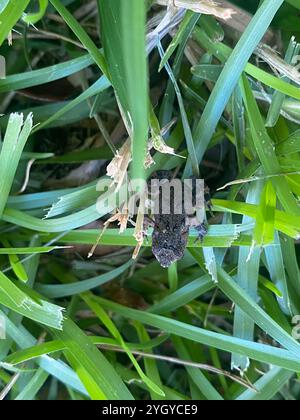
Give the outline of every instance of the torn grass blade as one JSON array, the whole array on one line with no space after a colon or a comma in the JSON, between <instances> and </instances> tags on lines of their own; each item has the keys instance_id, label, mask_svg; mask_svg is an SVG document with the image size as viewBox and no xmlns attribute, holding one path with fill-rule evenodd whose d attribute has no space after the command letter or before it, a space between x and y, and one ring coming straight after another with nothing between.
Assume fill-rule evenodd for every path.
<instances>
[{"instance_id":1,"label":"torn grass blade","mask_svg":"<svg viewBox=\"0 0 300 420\"><path fill-rule=\"evenodd\" d=\"M63 325L63 308L60 307L42 300L38 303L27 294L19 288L6 276L0 272L0 304L1 304L17 313L44 325L52 327L56 329L61 329Z\"/></svg>"},{"instance_id":2,"label":"torn grass blade","mask_svg":"<svg viewBox=\"0 0 300 420\"><path fill-rule=\"evenodd\" d=\"M0 217L1 219L10 192L21 156L32 129L33 123L32 113L28 115L23 127L23 115L14 113L10 115L0 155Z\"/></svg>"}]
</instances>

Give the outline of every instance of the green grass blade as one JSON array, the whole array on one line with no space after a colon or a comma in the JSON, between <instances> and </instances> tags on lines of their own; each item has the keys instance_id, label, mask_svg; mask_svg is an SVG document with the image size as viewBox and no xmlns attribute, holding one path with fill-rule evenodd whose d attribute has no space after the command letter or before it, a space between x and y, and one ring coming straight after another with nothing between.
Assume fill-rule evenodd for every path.
<instances>
[{"instance_id":1,"label":"green grass blade","mask_svg":"<svg viewBox=\"0 0 300 420\"><path fill-rule=\"evenodd\" d=\"M1 279L0 288L1 291L0 296L0 302L1 304L26 317L35 321L54 328L61 329L63 324L63 308L45 301L41 301L38 303L14 284L10 279L1 272L0 273L0 281Z\"/></svg>"},{"instance_id":2,"label":"green grass blade","mask_svg":"<svg viewBox=\"0 0 300 420\"><path fill-rule=\"evenodd\" d=\"M300 3L299 5L298 0L286 0L286 2L290 4L295 7L295 8L300 9Z\"/></svg>"},{"instance_id":3,"label":"green grass blade","mask_svg":"<svg viewBox=\"0 0 300 420\"><path fill-rule=\"evenodd\" d=\"M250 122L251 131L254 144L258 155L264 169L266 175L280 174L282 171L276 155L274 145L265 128L264 122L260 113L259 109L249 85L249 83L245 76L243 77L242 86L244 100ZM300 209L291 191L285 178L283 177L274 177L272 181L278 196L285 210L300 216Z\"/></svg>"},{"instance_id":4,"label":"green grass blade","mask_svg":"<svg viewBox=\"0 0 300 420\"><path fill-rule=\"evenodd\" d=\"M81 281L68 284L58 285L50 285L36 284L36 289L42 294L50 298L58 298L75 295L98 287L116 278L126 271L133 263L133 260L129 260L129 261L120 267L117 268L99 276L86 280L81 280Z\"/></svg>"},{"instance_id":5,"label":"green grass blade","mask_svg":"<svg viewBox=\"0 0 300 420\"><path fill-rule=\"evenodd\" d=\"M17 255L23 255L40 254L47 253L51 252L55 250L61 249L61 247L53 246L48 247L44 246L46 247L36 247L16 248L0 248L0 255L12 255L16 254Z\"/></svg>"},{"instance_id":6,"label":"green grass blade","mask_svg":"<svg viewBox=\"0 0 300 420\"><path fill-rule=\"evenodd\" d=\"M262 401L271 400L289 381L292 377L293 373L286 370L274 367L267 373L262 376L254 385L257 392L249 390L247 390L238 397L237 400L244 401Z\"/></svg>"},{"instance_id":7,"label":"green grass blade","mask_svg":"<svg viewBox=\"0 0 300 420\"><path fill-rule=\"evenodd\" d=\"M300 130L297 130L292 133L288 138L282 141L276 145L276 153L279 155L287 155L296 153L300 151Z\"/></svg>"},{"instance_id":8,"label":"green grass blade","mask_svg":"<svg viewBox=\"0 0 300 420\"><path fill-rule=\"evenodd\" d=\"M291 237L296 239L299 237L300 231L299 227L300 219L298 216L281 211L275 210L275 228ZM249 216L252 218L256 219L258 211L258 206L251 204L233 201L214 199L213 202L215 210L220 211L228 211L229 209L233 213L241 214Z\"/></svg>"},{"instance_id":9,"label":"green grass blade","mask_svg":"<svg viewBox=\"0 0 300 420\"><path fill-rule=\"evenodd\" d=\"M281 110L285 97L285 95L279 92L275 92L273 95L271 106L270 106L266 121L266 127L274 127L276 124L280 116ZM297 45L294 38L292 38L286 53L285 60L287 64L291 64L295 54L295 50ZM283 81L289 82L289 79L287 77L283 77Z\"/></svg>"},{"instance_id":10,"label":"green grass blade","mask_svg":"<svg viewBox=\"0 0 300 420\"><path fill-rule=\"evenodd\" d=\"M47 380L49 376L47 372L40 368L37 371L33 377L26 385L22 390L15 398L16 401L20 400L27 401L34 400L37 394L43 386Z\"/></svg>"},{"instance_id":11,"label":"green grass blade","mask_svg":"<svg viewBox=\"0 0 300 420\"><path fill-rule=\"evenodd\" d=\"M291 304L288 289L287 279L286 277L284 264L280 241L278 233L276 233L275 238L275 246L266 246L264 251L266 258L267 267L272 281L275 285L277 289L281 292L282 296L281 298L277 298L283 312L287 315L291 315Z\"/></svg>"},{"instance_id":12,"label":"green grass blade","mask_svg":"<svg viewBox=\"0 0 300 420\"><path fill-rule=\"evenodd\" d=\"M39 11L35 13L25 14L25 16L23 16L22 20L29 25L33 25L37 23L38 21L42 19L46 12L48 5L48 0L39 0Z\"/></svg>"},{"instance_id":13,"label":"green grass blade","mask_svg":"<svg viewBox=\"0 0 300 420\"><path fill-rule=\"evenodd\" d=\"M254 301L257 301L258 295L257 289L258 285L258 279L260 263L261 249L253 249L251 254L251 247L240 247L239 252L237 281L238 285L245 290ZM255 326L254 321L237 306L234 313L234 336L250 341L254 341L254 330ZM249 366L249 359L237 354L233 354L231 363L233 368L242 371L242 372L247 370ZM247 202L252 203L257 203L259 199L261 191L261 184L255 183L254 185L250 186L247 197ZM249 217L245 216L243 218L243 223L247 223L250 221Z\"/></svg>"},{"instance_id":14,"label":"green grass blade","mask_svg":"<svg viewBox=\"0 0 300 420\"><path fill-rule=\"evenodd\" d=\"M183 40L191 34L195 26L199 19L200 15L191 11L187 11L180 25L176 34L173 38L162 58L159 67L159 73L171 57L174 52L178 46Z\"/></svg>"},{"instance_id":15,"label":"green grass blade","mask_svg":"<svg viewBox=\"0 0 300 420\"><path fill-rule=\"evenodd\" d=\"M10 0L0 14L0 47L4 41L7 37L9 33L20 18L31 0Z\"/></svg>"},{"instance_id":16,"label":"green grass blade","mask_svg":"<svg viewBox=\"0 0 300 420\"><path fill-rule=\"evenodd\" d=\"M28 116L23 126L23 114L11 114L9 120L0 155L0 217L1 219L7 201L22 153L31 132L33 124L32 115Z\"/></svg>"},{"instance_id":17,"label":"green grass blade","mask_svg":"<svg viewBox=\"0 0 300 420\"><path fill-rule=\"evenodd\" d=\"M200 370L192 367L186 366L186 370L194 383L199 389L206 398L211 401L223 401L223 397L219 393L212 385L210 382ZM182 339L174 336L172 339L179 357L184 360L191 360L191 357Z\"/></svg>"},{"instance_id":18,"label":"green grass blade","mask_svg":"<svg viewBox=\"0 0 300 420\"><path fill-rule=\"evenodd\" d=\"M209 275L205 275L189 283L170 294L151 307L148 312L160 314L170 312L175 310L178 308L183 306L212 289L214 285Z\"/></svg>"},{"instance_id":19,"label":"green grass blade","mask_svg":"<svg viewBox=\"0 0 300 420\"><path fill-rule=\"evenodd\" d=\"M51 358L47 356L44 356L37 360L38 365L47 372L52 375L63 383L67 385L85 395L87 395L86 391L75 372L70 369L66 364ZM1 316L5 319L7 336L13 340L17 345L20 348L24 349L32 346L36 346L36 340L24 327L15 325L4 313L0 311Z\"/></svg>"},{"instance_id":20,"label":"green grass blade","mask_svg":"<svg viewBox=\"0 0 300 420\"><path fill-rule=\"evenodd\" d=\"M271 182L269 180L265 185L260 198L259 210L257 215L256 222L253 239L253 246L257 246L260 247L265 244L271 244L274 242L275 234L275 221L276 199L276 195L275 191Z\"/></svg>"},{"instance_id":21,"label":"green grass blade","mask_svg":"<svg viewBox=\"0 0 300 420\"><path fill-rule=\"evenodd\" d=\"M158 386L161 391L163 388L163 383L162 383L158 367L156 361L145 357L144 360L145 370L147 375L151 380L154 383ZM138 322L134 322L134 325L137 331L141 343L146 342L150 339L149 335L147 331L144 326L140 323ZM165 396L157 394L156 392L152 391L150 391L151 397L154 400L164 400Z\"/></svg>"},{"instance_id":22,"label":"green grass blade","mask_svg":"<svg viewBox=\"0 0 300 420\"><path fill-rule=\"evenodd\" d=\"M47 127L54 121L55 121L74 109L77 106L88 99L96 95L110 87L110 83L105 76L103 76L98 80L81 94L76 98L63 107L49 118L38 125L34 130L34 132L38 131Z\"/></svg>"},{"instance_id":23,"label":"green grass blade","mask_svg":"<svg viewBox=\"0 0 300 420\"><path fill-rule=\"evenodd\" d=\"M242 289L222 267L218 267L218 284L223 293L228 297L238 306L259 326L267 333L284 347L292 352L297 355L300 351L300 344L294 339L273 320L249 295L249 294ZM192 250L190 251L201 267L201 262L199 254L197 250Z\"/></svg>"},{"instance_id":24,"label":"green grass blade","mask_svg":"<svg viewBox=\"0 0 300 420\"><path fill-rule=\"evenodd\" d=\"M178 84L170 66L167 60L164 65L164 66L174 87L178 102L180 110L183 127L186 141L190 160L192 165L193 175L199 178L199 170L197 158L193 139L192 134L184 104ZM164 52L160 43L158 47L161 57L163 57Z\"/></svg>"},{"instance_id":25,"label":"green grass blade","mask_svg":"<svg viewBox=\"0 0 300 420\"><path fill-rule=\"evenodd\" d=\"M225 108L251 55L265 33L277 11L283 3L283 0L265 0L258 10L247 28L241 37L233 52L227 62L210 97L201 119L198 124L194 136L196 144L196 150L199 163L201 162L207 147L214 133L218 123ZM186 170L185 175L190 175L191 171L191 162L188 163Z\"/></svg>"},{"instance_id":26,"label":"green grass blade","mask_svg":"<svg viewBox=\"0 0 300 420\"><path fill-rule=\"evenodd\" d=\"M108 72L106 63L104 58L102 54L87 33L83 28L76 20L73 16L67 9L60 0L50 0L51 3L61 16L82 44L87 50L94 61L98 66L105 76L108 78Z\"/></svg>"},{"instance_id":27,"label":"green grass blade","mask_svg":"<svg viewBox=\"0 0 300 420\"><path fill-rule=\"evenodd\" d=\"M111 365L91 341L89 337L84 334L78 326L69 319L65 319L63 331L53 331L54 336L61 340L65 345L67 349L65 352L67 358L82 381L92 399L127 400L134 399Z\"/></svg>"},{"instance_id":28,"label":"green grass blade","mask_svg":"<svg viewBox=\"0 0 300 420\"><path fill-rule=\"evenodd\" d=\"M286 82L282 79L275 76L248 62L244 70L247 74L273 89L286 95L299 100L300 98L299 88ZM203 30L196 26L193 35L197 42L217 58L223 63L226 63L233 51L230 47L220 42L213 42ZM207 65L203 67L203 65L196 65L191 68L192 73L197 75L199 71L199 77L206 76L208 80L217 81L224 67L216 65ZM295 104L293 104L294 108Z\"/></svg>"},{"instance_id":29,"label":"green grass blade","mask_svg":"<svg viewBox=\"0 0 300 420\"><path fill-rule=\"evenodd\" d=\"M110 309L123 316L147 324L174 335L192 340L199 343L226 351L235 352L266 363L276 365L294 371L299 371L300 367L299 357L289 351L266 345L255 343L206 330L169 318L132 309L104 299L95 297L104 307ZM298 347L297 343L294 344Z\"/></svg>"},{"instance_id":30,"label":"green grass blade","mask_svg":"<svg viewBox=\"0 0 300 420\"><path fill-rule=\"evenodd\" d=\"M234 132L236 149L238 164L241 173L245 168L245 159L243 153L246 141L246 131L245 116L245 112L241 90L239 86L237 86L232 96L232 102L233 124Z\"/></svg>"},{"instance_id":31,"label":"green grass blade","mask_svg":"<svg viewBox=\"0 0 300 420\"><path fill-rule=\"evenodd\" d=\"M58 64L40 69L13 75L10 75L5 78L0 80L0 92L3 93L8 92L14 90L24 89L30 87L37 86L46 83L51 82L67 77L84 69L91 65L93 61L88 54L87 54L80 57Z\"/></svg>"},{"instance_id":32,"label":"green grass blade","mask_svg":"<svg viewBox=\"0 0 300 420\"><path fill-rule=\"evenodd\" d=\"M297 301L300 294L300 272L297 260L296 250L296 246L294 241L290 238L286 237L281 237L281 247L284 263L288 277L288 283L290 287L294 289L296 296L297 296L295 300Z\"/></svg>"},{"instance_id":33,"label":"green grass blade","mask_svg":"<svg viewBox=\"0 0 300 420\"><path fill-rule=\"evenodd\" d=\"M67 349L66 345L60 340L53 340L17 351L11 354L5 359L4 363L14 366L23 363L27 362L40 357L46 355L59 352ZM149 340L140 344L141 343L125 343L130 349L141 350L148 350L160 345L169 337L165 335L152 340ZM101 337L97 336L95 337L90 337L94 345L110 345L114 347L121 348L116 340L106 337Z\"/></svg>"},{"instance_id":34,"label":"green grass blade","mask_svg":"<svg viewBox=\"0 0 300 420\"><path fill-rule=\"evenodd\" d=\"M100 12L102 33L105 56L108 64L113 86L119 100L128 125L132 131L132 179L139 180L145 179L145 171L144 164L146 153L146 144L148 137L148 78L146 62L146 42L145 25L146 11L144 2L137 0L129 0L125 2L121 0L108 0L103 1L98 1Z\"/></svg>"},{"instance_id":35,"label":"green grass blade","mask_svg":"<svg viewBox=\"0 0 300 420\"><path fill-rule=\"evenodd\" d=\"M112 336L116 339L118 343L127 355L142 380L149 389L151 391L159 395L164 397L165 395L161 388L157 385L149 378L145 375L131 351L124 341L122 336L115 325L106 312L99 303L94 301L91 293L84 293L81 297L92 310L109 331Z\"/></svg>"}]
</instances>

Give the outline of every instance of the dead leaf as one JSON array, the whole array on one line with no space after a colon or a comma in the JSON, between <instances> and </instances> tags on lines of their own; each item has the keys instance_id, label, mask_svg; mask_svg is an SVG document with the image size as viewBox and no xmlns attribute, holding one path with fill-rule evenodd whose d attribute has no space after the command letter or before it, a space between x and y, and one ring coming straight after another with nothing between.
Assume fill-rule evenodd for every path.
<instances>
[{"instance_id":1,"label":"dead leaf","mask_svg":"<svg viewBox=\"0 0 300 420\"><path fill-rule=\"evenodd\" d=\"M117 152L115 156L107 167L107 176L113 179L113 183L117 185L117 192L122 185L127 174L127 170L131 159L131 142L129 138L124 144L121 149Z\"/></svg>"},{"instance_id":2,"label":"dead leaf","mask_svg":"<svg viewBox=\"0 0 300 420\"><path fill-rule=\"evenodd\" d=\"M179 8L183 8L194 11L194 12L204 14L213 15L221 19L227 20L232 18L233 15L236 14L235 10L230 8L224 8L218 3L212 0L169 0L168 4L172 3L174 5Z\"/></svg>"}]
</instances>

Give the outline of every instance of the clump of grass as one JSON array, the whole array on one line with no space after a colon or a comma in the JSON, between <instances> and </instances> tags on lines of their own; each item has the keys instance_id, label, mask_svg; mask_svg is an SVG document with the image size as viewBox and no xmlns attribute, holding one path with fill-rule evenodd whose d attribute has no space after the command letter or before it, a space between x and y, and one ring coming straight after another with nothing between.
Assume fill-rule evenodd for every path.
<instances>
[{"instance_id":1,"label":"clump of grass","mask_svg":"<svg viewBox=\"0 0 300 420\"><path fill-rule=\"evenodd\" d=\"M226 2L225 9L208 0L202 3L202 9L194 2L124 0L70 1L66 7L61 0L21 1L7 1L0 12L0 54L6 58L6 78L0 80L1 105L0 198L0 399L123 399L242 400L299 399L298 374L300 370L298 332L300 285L299 259L300 217L299 199L300 189L299 71L299 29L293 17L300 8L296 0L264 0L261 4ZM97 189L97 182L108 175L115 178L147 179L154 170L168 169L186 177L202 174L212 193L213 216L208 213L209 231L203 243L195 242L196 232L191 231L185 258L165 271L150 253L150 240L141 242L142 221L135 227L125 226L129 218L112 217ZM86 257L110 218L121 223L122 234L116 225L104 232L91 260ZM131 259L139 237L139 255ZM109 193L113 198L118 186L111 184Z\"/></svg>"}]
</instances>

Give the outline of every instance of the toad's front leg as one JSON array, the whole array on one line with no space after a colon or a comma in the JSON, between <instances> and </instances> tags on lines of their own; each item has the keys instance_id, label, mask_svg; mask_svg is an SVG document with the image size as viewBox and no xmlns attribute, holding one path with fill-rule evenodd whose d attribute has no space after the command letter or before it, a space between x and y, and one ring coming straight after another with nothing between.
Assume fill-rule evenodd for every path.
<instances>
[{"instance_id":1,"label":"toad's front leg","mask_svg":"<svg viewBox=\"0 0 300 420\"><path fill-rule=\"evenodd\" d=\"M197 194L197 185L194 180L192 191L192 198L194 209L194 216L186 216L186 225L190 228L194 228L197 232L197 238L195 242L199 241L203 242L204 237L208 234L208 226L206 222L205 223L206 217L206 208L211 212L211 202L210 191L208 187L204 183L202 186L204 190L198 191L198 193L202 199L198 200L199 196Z\"/></svg>"},{"instance_id":2,"label":"toad's front leg","mask_svg":"<svg viewBox=\"0 0 300 420\"><path fill-rule=\"evenodd\" d=\"M195 216L193 217L187 217L186 220L186 226L188 226L190 228L194 228L197 232L197 238L195 242L199 241L203 242L204 237L206 236L208 232L208 228L206 223L204 222L200 222L198 218Z\"/></svg>"},{"instance_id":3,"label":"toad's front leg","mask_svg":"<svg viewBox=\"0 0 300 420\"><path fill-rule=\"evenodd\" d=\"M150 215L145 215L144 220L143 227L143 231L144 237L146 240L148 244L149 242L149 236L148 232L149 228L154 228L155 226L155 222Z\"/></svg>"}]
</instances>

